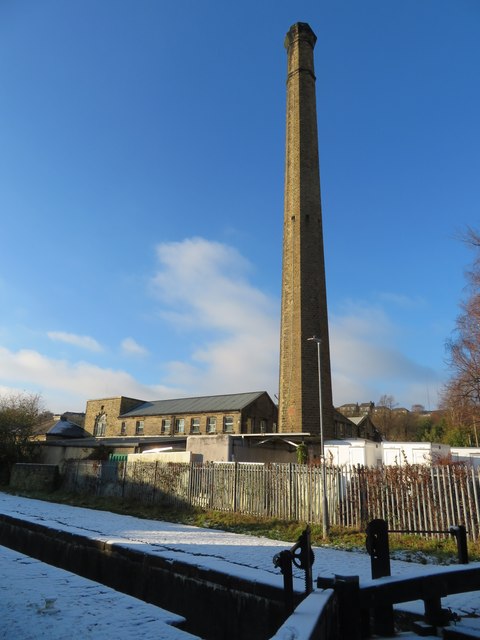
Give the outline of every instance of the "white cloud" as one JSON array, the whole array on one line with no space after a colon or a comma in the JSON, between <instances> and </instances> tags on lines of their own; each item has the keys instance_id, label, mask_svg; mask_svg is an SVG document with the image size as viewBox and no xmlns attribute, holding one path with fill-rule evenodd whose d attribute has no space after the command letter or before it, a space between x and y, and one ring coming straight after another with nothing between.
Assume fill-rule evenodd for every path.
<instances>
[{"instance_id":1,"label":"white cloud","mask_svg":"<svg viewBox=\"0 0 480 640\"><path fill-rule=\"evenodd\" d=\"M121 343L121 348L123 352L127 355L138 356L144 356L148 354L148 350L136 342L133 338L127 336Z\"/></svg>"},{"instance_id":2,"label":"white cloud","mask_svg":"<svg viewBox=\"0 0 480 640\"><path fill-rule=\"evenodd\" d=\"M154 289L163 305L161 315L179 331L195 333L199 342L188 362L170 362L167 382L195 393L218 393L242 390L267 389L273 396L278 388L279 301L269 298L246 280L252 267L233 247L199 238L159 245L157 251L160 268L153 280ZM371 306L350 300L345 302L343 312L331 318L330 333L334 402L338 405L345 402L377 400L386 392L408 407L415 402L427 403L428 388L432 393L431 403L436 403L436 390L441 382L436 372L406 356L395 346L400 330L381 304ZM408 299L389 294L389 300L406 306ZM201 340L202 332L209 337Z\"/></svg>"},{"instance_id":3,"label":"white cloud","mask_svg":"<svg viewBox=\"0 0 480 640\"><path fill-rule=\"evenodd\" d=\"M233 247L199 238L193 238L181 242L158 245L157 252L160 269L153 279L153 287L160 300L170 308L161 312L162 317L182 331L215 332L214 339L205 338L193 352L190 363L172 362L169 366L169 381L177 386L184 385L198 393L221 393L254 390L268 390L271 394L276 393L278 385L278 319L279 303L264 294L247 281L246 276L251 270L250 264Z\"/></svg>"},{"instance_id":4,"label":"white cloud","mask_svg":"<svg viewBox=\"0 0 480 640\"><path fill-rule=\"evenodd\" d=\"M194 343L189 354L183 358L168 362L157 361L163 384L142 384L126 371L79 362L50 358L34 350L23 349L16 352L0 347L0 383L7 387L41 393L47 407L53 411L82 410L87 399L119 395L127 395L147 400L194 394L215 394L266 389L273 397L278 388L279 332L280 301L264 294L248 280L253 268L237 250L227 245L194 237L181 242L160 244L157 248L158 269L151 281L151 286L161 308L160 315L170 326L164 338L173 341L173 331L182 333L180 344ZM396 346L401 329L381 304L370 306L349 300L343 310L330 318L330 335L334 400L336 405L348 402L377 400L387 392L405 407L416 402L435 407L437 390L441 383L439 374L402 353ZM97 351L103 348L93 338L62 332L49 332L50 339ZM132 355L145 355L149 351L130 337L121 342L122 352Z\"/></svg>"},{"instance_id":5,"label":"white cloud","mask_svg":"<svg viewBox=\"0 0 480 640\"><path fill-rule=\"evenodd\" d=\"M408 296L404 294L400 294L396 292L382 292L378 294L379 299L387 303L390 303L398 307L407 309L412 308L418 308L426 306L426 301L420 297L414 297Z\"/></svg>"},{"instance_id":6,"label":"white cloud","mask_svg":"<svg viewBox=\"0 0 480 640\"><path fill-rule=\"evenodd\" d=\"M406 356L395 347L397 328L382 308L350 304L348 314L333 317L330 324L330 333L332 372L335 404L340 405L347 402L376 401L384 394L394 395L397 401L408 408L412 404L418 402L427 405L426 396L432 391L431 403L436 404L436 392L441 384L440 375L429 367L421 364Z\"/></svg>"},{"instance_id":7,"label":"white cloud","mask_svg":"<svg viewBox=\"0 0 480 640\"><path fill-rule=\"evenodd\" d=\"M95 352L99 352L103 350L102 346L92 337L57 331L51 331L46 334L53 341L57 341L62 342Z\"/></svg>"},{"instance_id":8,"label":"white cloud","mask_svg":"<svg viewBox=\"0 0 480 640\"><path fill-rule=\"evenodd\" d=\"M41 394L48 409L59 412L67 410L83 410L87 399L120 395L127 395L147 400L170 396L179 390L157 385L142 385L125 371L103 368L84 362L73 363L63 360L49 358L36 351L24 349L15 352L0 346L0 379L11 388L15 385L20 385L22 390L32 391Z\"/></svg>"}]
</instances>

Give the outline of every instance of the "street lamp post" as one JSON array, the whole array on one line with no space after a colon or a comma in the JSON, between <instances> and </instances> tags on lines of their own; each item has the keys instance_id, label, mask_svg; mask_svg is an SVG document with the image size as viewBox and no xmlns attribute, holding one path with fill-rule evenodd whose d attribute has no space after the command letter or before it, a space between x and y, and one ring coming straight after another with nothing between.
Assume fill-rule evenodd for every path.
<instances>
[{"instance_id":1,"label":"street lamp post","mask_svg":"<svg viewBox=\"0 0 480 640\"><path fill-rule=\"evenodd\" d=\"M320 349L321 345L321 339L315 336L307 339L307 340L315 342L317 346L318 374L319 398L319 415L320 437L320 453L322 472L323 495L322 506L322 519L323 537L327 538L329 534L329 523L328 504L326 480L326 464L324 450L323 414L322 392L321 375L321 353Z\"/></svg>"}]
</instances>

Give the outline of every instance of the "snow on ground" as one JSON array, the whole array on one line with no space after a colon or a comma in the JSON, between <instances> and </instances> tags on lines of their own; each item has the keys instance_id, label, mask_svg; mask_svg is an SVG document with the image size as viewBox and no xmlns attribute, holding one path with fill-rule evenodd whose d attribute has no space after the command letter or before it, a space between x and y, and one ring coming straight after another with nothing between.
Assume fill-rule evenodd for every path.
<instances>
[{"instance_id":1,"label":"snow on ground","mask_svg":"<svg viewBox=\"0 0 480 640\"><path fill-rule=\"evenodd\" d=\"M290 548L291 543L197 527L143 519L100 511L46 502L0 493L0 513L107 542L114 543L171 560L177 560L263 583L282 587L283 576L273 565L273 556L281 550ZM89 600L90 616L93 609L105 610L104 606L95 607L97 599L94 586L114 601L127 598L137 606L144 606L156 611L163 611L129 597L66 572L69 578L50 577L60 571L13 553L15 558L1 554L2 572L7 578L4 583L14 585L10 611L20 606L23 616L26 610L25 601L30 602L30 612L36 621L50 618L60 620L60 614L37 613L46 606L44 601L47 596L57 597L58 606L64 617L72 616L70 624L74 625L75 606L61 606L57 596L79 580L89 584L82 596ZM370 581L370 558L366 553L342 551L316 546L313 576L331 577L335 575L359 575L361 583ZM479 592L446 597L441 603L464 616L470 616L461 623L475 625L475 616L480 614ZM391 560L392 576L416 575L453 570L451 568ZM38 564L47 578L46 585L53 579L52 588L43 587L37 598L33 597L36 587L27 574ZM301 592L304 587L303 572L295 571L295 588ZM423 604L419 602L402 605L402 609L423 612ZM156 632L156 638L180 638L180 635L162 635ZM166 633L180 634L180 630L165 626ZM43 636L17 634L10 637L39 638ZM162 612L157 615L173 619L175 615ZM100 633L89 637L99 639L107 636ZM147 632L142 632L141 637L148 638ZM128 634L123 637L134 638L138 636ZM129 605L119 605L124 609Z\"/></svg>"},{"instance_id":2,"label":"snow on ground","mask_svg":"<svg viewBox=\"0 0 480 640\"><path fill-rule=\"evenodd\" d=\"M0 639L35 640L44 638L50 640L64 640L69 637L99 640L136 640L194 640L195 637L170 625L182 623L183 618L162 609L66 571L61 570L6 548L0 547L0 630Z\"/></svg>"}]
</instances>

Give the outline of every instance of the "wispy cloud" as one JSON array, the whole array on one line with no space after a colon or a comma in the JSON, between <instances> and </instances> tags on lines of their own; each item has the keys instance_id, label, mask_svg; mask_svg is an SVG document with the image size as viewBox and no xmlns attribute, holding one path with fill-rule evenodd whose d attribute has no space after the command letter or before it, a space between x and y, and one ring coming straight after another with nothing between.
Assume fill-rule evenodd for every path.
<instances>
[{"instance_id":1,"label":"wispy cloud","mask_svg":"<svg viewBox=\"0 0 480 640\"><path fill-rule=\"evenodd\" d=\"M429 389L436 391L441 384L439 374L429 367L406 356L395 346L398 329L394 322L381 306L356 305L350 304L348 313L332 317L330 325L331 355L335 402L338 405L348 402L378 400L382 394L387 393L394 396L407 406L417 402L424 403Z\"/></svg>"},{"instance_id":2,"label":"wispy cloud","mask_svg":"<svg viewBox=\"0 0 480 640\"><path fill-rule=\"evenodd\" d=\"M63 411L69 409L82 410L87 399L109 396L126 395L147 400L170 396L179 390L159 385L142 385L125 371L99 367L82 361L73 363L66 360L49 358L36 351L24 349L15 352L0 346L0 380L6 382L10 388L17 388L40 393L45 400L46 407L54 411Z\"/></svg>"},{"instance_id":3,"label":"wispy cloud","mask_svg":"<svg viewBox=\"0 0 480 640\"><path fill-rule=\"evenodd\" d=\"M169 365L169 381L177 386L184 385L201 393L218 393L242 390L267 390L276 394L278 371L278 301L268 297L247 280L252 266L231 246L194 237L182 242L161 244L156 248L160 268L153 279L153 287L163 305L168 305L168 312L162 311L162 316L183 331L204 332L204 336L216 333L214 338L201 340L199 335L198 346L193 352L189 363L173 362Z\"/></svg>"},{"instance_id":4,"label":"wispy cloud","mask_svg":"<svg viewBox=\"0 0 480 640\"><path fill-rule=\"evenodd\" d=\"M105 351L102 366L84 361L75 362L47 356L33 349L10 350L0 346L0 382L4 387L25 389L41 393L47 407L55 411L70 409L82 410L87 399L116 395L127 395L147 400L193 394L225 393L252 390L266 390L273 396L278 390L279 334L280 301L263 293L253 283L254 272L251 264L234 247L200 238L193 238L179 242L158 244L156 251L158 267L150 282L167 341L180 331L183 345L192 344L186 356L166 362L159 359L151 384L142 384L126 371L109 367L108 354L114 350ZM336 405L354 401L376 401L387 392L407 407L414 402L435 405L437 388L442 384L437 372L403 353L397 346L400 330L387 303L382 304L377 295L376 304L358 303L352 300L345 301L341 311L330 317L330 334L334 401ZM54 341L67 343L95 352L102 351L102 346L91 337L56 331L47 334ZM155 352L128 336L120 343L123 354L141 356Z\"/></svg>"},{"instance_id":5,"label":"wispy cloud","mask_svg":"<svg viewBox=\"0 0 480 640\"><path fill-rule=\"evenodd\" d=\"M422 298L418 296L414 297L409 296L395 292L380 292L378 295L378 299L383 302L394 305L398 307L408 309L424 307L426 305L426 301Z\"/></svg>"},{"instance_id":6,"label":"wispy cloud","mask_svg":"<svg viewBox=\"0 0 480 640\"><path fill-rule=\"evenodd\" d=\"M77 347L95 352L101 352L103 348L95 339L89 336L79 335L76 334L58 331L51 331L46 334L53 341L62 342L73 345Z\"/></svg>"},{"instance_id":7,"label":"wispy cloud","mask_svg":"<svg viewBox=\"0 0 480 640\"><path fill-rule=\"evenodd\" d=\"M121 348L123 353L127 355L136 356L144 356L148 354L148 350L135 341L132 337L128 337L121 341Z\"/></svg>"}]
</instances>

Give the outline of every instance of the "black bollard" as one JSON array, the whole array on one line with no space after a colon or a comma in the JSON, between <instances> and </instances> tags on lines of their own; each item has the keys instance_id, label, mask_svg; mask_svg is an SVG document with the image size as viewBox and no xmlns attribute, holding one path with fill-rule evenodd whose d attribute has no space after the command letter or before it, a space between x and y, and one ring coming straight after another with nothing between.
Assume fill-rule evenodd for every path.
<instances>
[{"instance_id":1,"label":"black bollard","mask_svg":"<svg viewBox=\"0 0 480 640\"><path fill-rule=\"evenodd\" d=\"M459 564L469 564L467 540L466 529L464 525L460 525L456 526L450 526L450 533L456 538L458 559Z\"/></svg>"},{"instance_id":2,"label":"black bollard","mask_svg":"<svg viewBox=\"0 0 480 640\"><path fill-rule=\"evenodd\" d=\"M292 557L290 550L284 550L275 555L273 559L274 566L280 569L283 576L284 586L284 598L285 612L287 616L291 615L294 609L293 588Z\"/></svg>"},{"instance_id":3,"label":"black bollard","mask_svg":"<svg viewBox=\"0 0 480 640\"><path fill-rule=\"evenodd\" d=\"M337 595L338 601L339 638L353 640L359 640L363 637L368 637L368 627L365 629L365 622L362 618L362 613L360 607L360 589L358 576L343 576L335 575L333 587Z\"/></svg>"},{"instance_id":4,"label":"black bollard","mask_svg":"<svg viewBox=\"0 0 480 640\"><path fill-rule=\"evenodd\" d=\"M366 531L367 535L366 542L366 547L371 559L371 570L373 579L379 578L391 575L389 551L388 526L385 520L379 519L375 519L368 524Z\"/></svg>"},{"instance_id":5,"label":"black bollard","mask_svg":"<svg viewBox=\"0 0 480 640\"><path fill-rule=\"evenodd\" d=\"M308 595L313 591L313 581L312 568L314 561L314 554L311 545L311 533L310 528L307 524L306 528L299 537L296 544L290 548L293 563L299 568L305 571L305 594Z\"/></svg>"},{"instance_id":6,"label":"black bollard","mask_svg":"<svg viewBox=\"0 0 480 640\"><path fill-rule=\"evenodd\" d=\"M389 551L388 526L385 520L379 519L374 519L367 526L367 533L366 546L371 558L371 564L372 578L375 579L391 575ZM394 634L394 626L393 605L385 605L377 607L373 610L374 626L374 632L380 635L384 635L389 636Z\"/></svg>"}]
</instances>

